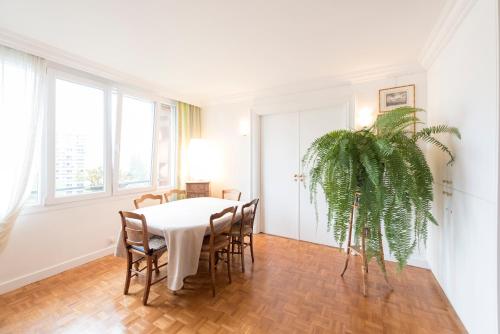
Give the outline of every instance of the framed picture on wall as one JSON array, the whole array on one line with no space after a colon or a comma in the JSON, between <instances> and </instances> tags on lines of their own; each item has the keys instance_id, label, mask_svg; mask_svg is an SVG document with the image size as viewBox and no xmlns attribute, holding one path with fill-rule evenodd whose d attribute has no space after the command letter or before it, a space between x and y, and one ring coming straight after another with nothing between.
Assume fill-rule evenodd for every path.
<instances>
[{"instance_id":1,"label":"framed picture on wall","mask_svg":"<svg viewBox=\"0 0 500 334\"><path fill-rule=\"evenodd\" d=\"M415 85L414 84L410 85L388 88L382 89L379 90L379 113L381 113L401 107L415 107Z\"/></svg>"}]
</instances>

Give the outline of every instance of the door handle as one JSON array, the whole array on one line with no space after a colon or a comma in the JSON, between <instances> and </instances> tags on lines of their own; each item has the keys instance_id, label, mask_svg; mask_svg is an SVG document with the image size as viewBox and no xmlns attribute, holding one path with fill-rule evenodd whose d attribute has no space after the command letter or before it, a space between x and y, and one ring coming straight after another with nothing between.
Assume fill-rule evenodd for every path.
<instances>
[{"instance_id":1,"label":"door handle","mask_svg":"<svg viewBox=\"0 0 500 334\"><path fill-rule=\"evenodd\" d=\"M304 175L302 174L295 174L293 175L294 181L298 181L303 182L304 180Z\"/></svg>"}]
</instances>

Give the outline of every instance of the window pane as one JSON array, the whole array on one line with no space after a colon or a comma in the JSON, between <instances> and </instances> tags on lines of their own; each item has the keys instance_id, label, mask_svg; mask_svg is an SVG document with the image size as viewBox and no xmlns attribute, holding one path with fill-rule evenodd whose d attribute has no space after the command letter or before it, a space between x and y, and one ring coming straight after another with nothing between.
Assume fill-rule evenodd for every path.
<instances>
[{"instance_id":1,"label":"window pane","mask_svg":"<svg viewBox=\"0 0 500 334\"><path fill-rule=\"evenodd\" d=\"M55 90L55 197L59 197L100 192L104 192L104 94L103 90L62 80L56 78Z\"/></svg>"},{"instance_id":2,"label":"window pane","mask_svg":"<svg viewBox=\"0 0 500 334\"><path fill-rule=\"evenodd\" d=\"M119 176L119 189L127 188L147 187L152 185L152 165L154 110L154 103L130 97L124 96L122 102L121 128L120 143Z\"/></svg>"},{"instance_id":3,"label":"window pane","mask_svg":"<svg viewBox=\"0 0 500 334\"><path fill-rule=\"evenodd\" d=\"M30 177L30 181L28 193L27 198L25 205L32 206L40 204L40 167L40 163L41 157L38 148L34 153L32 165L32 172Z\"/></svg>"},{"instance_id":4,"label":"window pane","mask_svg":"<svg viewBox=\"0 0 500 334\"><path fill-rule=\"evenodd\" d=\"M158 187L166 187L171 185L172 181L171 177L172 167L171 163L172 149L171 142L172 144L171 135L172 131L171 110L170 106L168 105L161 104L159 110L159 121L158 128L159 132L158 145Z\"/></svg>"},{"instance_id":5,"label":"window pane","mask_svg":"<svg viewBox=\"0 0 500 334\"><path fill-rule=\"evenodd\" d=\"M40 204L39 191L39 184L38 179L39 181L39 175L37 174L33 177L33 181L31 184L31 188L29 191L28 197L26 201L25 205L30 206L34 206Z\"/></svg>"},{"instance_id":6,"label":"window pane","mask_svg":"<svg viewBox=\"0 0 500 334\"><path fill-rule=\"evenodd\" d=\"M28 186L28 191L27 198L25 204L27 206L33 206L41 204L41 162L42 158L41 153L41 136L36 141L34 150L33 154L32 167L29 181Z\"/></svg>"},{"instance_id":7,"label":"window pane","mask_svg":"<svg viewBox=\"0 0 500 334\"><path fill-rule=\"evenodd\" d=\"M111 141L112 147L111 152L112 166L116 165L115 157L116 149L116 134L117 126L118 126L117 122L118 104L117 106L118 99L118 95L116 91L114 91L111 95ZM115 170L113 166L113 172L114 174Z\"/></svg>"}]
</instances>

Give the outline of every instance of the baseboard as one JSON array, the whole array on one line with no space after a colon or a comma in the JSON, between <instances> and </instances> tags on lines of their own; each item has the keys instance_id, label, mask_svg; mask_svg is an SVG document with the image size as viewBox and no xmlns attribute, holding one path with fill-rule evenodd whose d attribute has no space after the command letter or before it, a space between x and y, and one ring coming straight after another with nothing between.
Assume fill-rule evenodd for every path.
<instances>
[{"instance_id":1,"label":"baseboard","mask_svg":"<svg viewBox=\"0 0 500 334\"><path fill-rule=\"evenodd\" d=\"M412 259L411 256L409 260L408 258L407 265L408 265L425 269L430 269L429 263L424 259ZM385 260L392 262L397 262L397 261L393 256L389 255L390 256L386 256Z\"/></svg>"},{"instance_id":2,"label":"baseboard","mask_svg":"<svg viewBox=\"0 0 500 334\"><path fill-rule=\"evenodd\" d=\"M438 286L438 292L443 300L446 302L448 306L452 313L454 314L455 318L459 320L459 327L461 327L461 333L467 333L469 332L466 328L462 321L462 320L454 308L452 304L444 290L439 281L432 270L431 268L430 270L431 274L435 282L436 286Z\"/></svg>"},{"instance_id":3,"label":"baseboard","mask_svg":"<svg viewBox=\"0 0 500 334\"><path fill-rule=\"evenodd\" d=\"M410 258L407 263L407 265L408 265L425 269L430 269L429 263L424 259L418 258L414 259L410 257ZM385 260L391 262L397 262L397 260L390 254L386 254L385 256ZM285 237L271 234L261 231L259 233L287 239L299 241L299 240L292 238ZM300 240L301 242L305 242L310 243L321 245L328 247L338 248L337 246L333 246L315 243L306 241Z\"/></svg>"},{"instance_id":4,"label":"baseboard","mask_svg":"<svg viewBox=\"0 0 500 334\"><path fill-rule=\"evenodd\" d=\"M81 265L107 255L113 254L116 246L111 246L106 248L89 253L63 262L37 271L26 275L21 276L5 282L0 283L0 295L16 289L62 272Z\"/></svg>"}]
</instances>

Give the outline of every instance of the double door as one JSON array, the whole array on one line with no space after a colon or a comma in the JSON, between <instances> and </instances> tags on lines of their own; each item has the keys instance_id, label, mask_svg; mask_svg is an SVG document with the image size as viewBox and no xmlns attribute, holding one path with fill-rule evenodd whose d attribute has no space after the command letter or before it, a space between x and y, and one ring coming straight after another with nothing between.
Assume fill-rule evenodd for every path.
<instances>
[{"instance_id":1,"label":"double door","mask_svg":"<svg viewBox=\"0 0 500 334\"><path fill-rule=\"evenodd\" d=\"M261 116L261 175L262 215L263 220L261 225L265 233L322 244L334 246L333 232L328 230L326 215L327 209L325 198L322 190L318 188L317 199L317 207L318 219L316 219L316 210L315 205L311 203L307 171L302 169L302 158L313 141L317 138L331 131L339 129L347 129L349 124L349 103L332 106L331 107L297 112Z\"/></svg>"}]
</instances>

